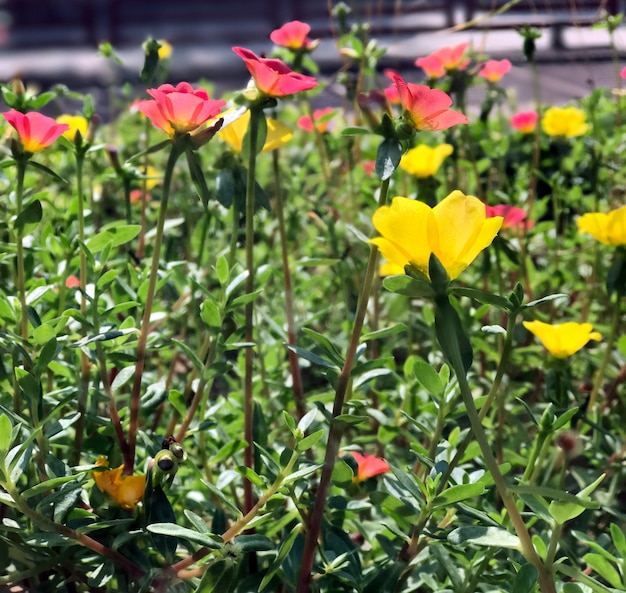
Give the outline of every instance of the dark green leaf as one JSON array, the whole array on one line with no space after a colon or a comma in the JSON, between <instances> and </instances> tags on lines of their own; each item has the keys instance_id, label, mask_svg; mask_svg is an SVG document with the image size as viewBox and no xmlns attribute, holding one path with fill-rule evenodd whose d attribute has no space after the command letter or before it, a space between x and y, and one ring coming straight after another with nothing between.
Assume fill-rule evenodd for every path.
<instances>
[{"instance_id":1,"label":"dark green leaf","mask_svg":"<svg viewBox=\"0 0 626 593\"><path fill-rule=\"evenodd\" d=\"M331 368L338 369L336 365L306 349L290 344L285 344L285 347L289 350L295 353L298 357L303 358L314 364L327 368Z\"/></svg>"},{"instance_id":2,"label":"dark green leaf","mask_svg":"<svg viewBox=\"0 0 626 593\"><path fill-rule=\"evenodd\" d=\"M202 168L200 157L197 151L189 149L185 154L186 154L190 175L205 208L207 210L209 201L211 197Z\"/></svg>"},{"instance_id":3,"label":"dark green leaf","mask_svg":"<svg viewBox=\"0 0 626 593\"><path fill-rule=\"evenodd\" d=\"M26 206L18 215L15 220L14 227L16 229L21 229L27 224L33 224L41 222L43 212L40 200L35 199Z\"/></svg>"},{"instance_id":4,"label":"dark green leaf","mask_svg":"<svg viewBox=\"0 0 626 593\"><path fill-rule=\"evenodd\" d=\"M214 549L219 549L223 544L222 539L206 532L201 532L183 527L172 523L167 522L165 523L154 523L147 525L147 530L152 533L173 538L180 538Z\"/></svg>"},{"instance_id":5,"label":"dark green leaf","mask_svg":"<svg viewBox=\"0 0 626 593\"><path fill-rule=\"evenodd\" d=\"M402 146L398 140L391 138L385 138L380 144L377 151L375 166L375 170L378 177L383 181L389 179L393 174L399 165L402 155Z\"/></svg>"},{"instance_id":6,"label":"dark green leaf","mask_svg":"<svg viewBox=\"0 0 626 593\"><path fill-rule=\"evenodd\" d=\"M472 526L465 526L453 530L448 536L448 541L454 545L463 546L468 543L483 546L503 548L520 549L520 543L517 536L503 529L494 527Z\"/></svg>"},{"instance_id":7,"label":"dark green leaf","mask_svg":"<svg viewBox=\"0 0 626 593\"><path fill-rule=\"evenodd\" d=\"M520 567L513 583L512 593L531 593L534 589L537 583L538 575L538 571L536 567L531 564L527 563Z\"/></svg>"},{"instance_id":8,"label":"dark green leaf","mask_svg":"<svg viewBox=\"0 0 626 593\"><path fill-rule=\"evenodd\" d=\"M510 311L510 304L507 298L496 295L486 292L470 288L453 286L449 288L449 293L458 296L464 296L482 303L491 305L501 310L506 311Z\"/></svg>"}]
</instances>

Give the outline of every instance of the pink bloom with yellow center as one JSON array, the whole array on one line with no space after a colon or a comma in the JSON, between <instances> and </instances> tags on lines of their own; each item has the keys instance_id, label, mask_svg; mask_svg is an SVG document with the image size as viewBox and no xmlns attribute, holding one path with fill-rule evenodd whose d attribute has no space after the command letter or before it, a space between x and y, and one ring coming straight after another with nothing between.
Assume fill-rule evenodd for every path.
<instances>
[{"instance_id":1,"label":"pink bloom with yellow center","mask_svg":"<svg viewBox=\"0 0 626 593\"><path fill-rule=\"evenodd\" d=\"M233 51L242 58L259 91L269 97L279 98L315 88L318 84L315 78L293 71L281 60L258 57L253 51L240 47L232 47Z\"/></svg>"},{"instance_id":2,"label":"pink bloom with yellow center","mask_svg":"<svg viewBox=\"0 0 626 593\"><path fill-rule=\"evenodd\" d=\"M331 107L326 107L326 108L314 110L312 119L309 115L304 115L299 118L297 122L298 127L306 131L312 132L314 129L314 124L318 131L322 133L327 131L330 121L330 119L335 110Z\"/></svg>"},{"instance_id":3,"label":"pink bloom with yellow center","mask_svg":"<svg viewBox=\"0 0 626 593\"><path fill-rule=\"evenodd\" d=\"M534 132L536 128L538 120L538 113L535 111L523 111L525 112L520 112L512 116L510 123L513 128L524 134L529 134Z\"/></svg>"},{"instance_id":4,"label":"pink bloom with yellow center","mask_svg":"<svg viewBox=\"0 0 626 593\"><path fill-rule=\"evenodd\" d=\"M353 479L353 483L359 483L365 480L380 474L388 472L390 468L387 462L383 459L379 457L365 453L365 454L357 453L359 452L350 451L350 455L354 458L357 463L357 473Z\"/></svg>"},{"instance_id":5,"label":"pink bloom with yellow center","mask_svg":"<svg viewBox=\"0 0 626 593\"><path fill-rule=\"evenodd\" d=\"M415 65L423 70L427 77L434 79L440 78L445 75L446 71L442 63L436 58L432 56L429 56L420 58L415 61Z\"/></svg>"},{"instance_id":6,"label":"pink bloom with yellow center","mask_svg":"<svg viewBox=\"0 0 626 593\"><path fill-rule=\"evenodd\" d=\"M463 113L449 109L452 103L450 96L438 89L433 89L424 85L418 85L405 82L399 74L392 72L388 74L394 81L398 90L404 118L412 127L419 131L424 130L430 131L443 130L455 125L470 123Z\"/></svg>"},{"instance_id":7,"label":"pink bloom with yellow center","mask_svg":"<svg viewBox=\"0 0 626 593\"><path fill-rule=\"evenodd\" d=\"M485 205L486 217L489 218L498 216L503 218L502 226L501 229L511 228L524 231L527 230L533 226L533 221L526 221L526 213L524 209L507 204L503 204L494 206Z\"/></svg>"},{"instance_id":8,"label":"pink bloom with yellow center","mask_svg":"<svg viewBox=\"0 0 626 593\"><path fill-rule=\"evenodd\" d=\"M489 60L486 62L478 73L478 76L485 78L488 81L492 83L498 82L501 78L511 70L512 64L507 58L502 60Z\"/></svg>"},{"instance_id":9,"label":"pink bloom with yellow center","mask_svg":"<svg viewBox=\"0 0 626 593\"><path fill-rule=\"evenodd\" d=\"M11 108L11 110L2 114L6 121L17 131L20 142L25 152L30 153L35 153L40 151L51 145L60 136L70 128L66 123L57 123L54 119L37 112L22 113Z\"/></svg>"},{"instance_id":10,"label":"pink bloom with yellow center","mask_svg":"<svg viewBox=\"0 0 626 593\"><path fill-rule=\"evenodd\" d=\"M296 20L283 24L280 28L273 31L270 35L270 40L276 45L294 50L307 49L312 49L318 44L307 36L310 32L311 28L309 24Z\"/></svg>"},{"instance_id":11,"label":"pink bloom with yellow center","mask_svg":"<svg viewBox=\"0 0 626 593\"><path fill-rule=\"evenodd\" d=\"M170 84L164 84L155 89L149 89L147 92L154 100L143 100L135 103L136 108L150 119L155 127L159 128L165 132L171 137L191 132L197 129L209 120L217 116L226 102L221 100L211 100L206 90L202 89L194 89L188 82L181 82L175 87Z\"/></svg>"}]
</instances>

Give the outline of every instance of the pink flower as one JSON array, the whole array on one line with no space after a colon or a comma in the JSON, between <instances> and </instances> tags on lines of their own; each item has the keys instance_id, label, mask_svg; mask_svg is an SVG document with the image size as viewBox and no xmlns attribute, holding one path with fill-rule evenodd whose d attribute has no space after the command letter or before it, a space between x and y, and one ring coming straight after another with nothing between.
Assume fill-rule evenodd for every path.
<instances>
[{"instance_id":1,"label":"pink flower","mask_svg":"<svg viewBox=\"0 0 626 593\"><path fill-rule=\"evenodd\" d=\"M397 86L392 84L384 89L384 93L386 98L389 103L393 105L400 103L400 99L398 91Z\"/></svg>"},{"instance_id":2,"label":"pink flower","mask_svg":"<svg viewBox=\"0 0 626 593\"><path fill-rule=\"evenodd\" d=\"M74 275L69 275L71 276L68 276L65 282L65 286L70 289L79 287L80 286L80 282L78 278Z\"/></svg>"},{"instance_id":3,"label":"pink flower","mask_svg":"<svg viewBox=\"0 0 626 593\"><path fill-rule=\"evenodd\" d=\"M211 100L207 92L203 89L194 89L188 82L181 82L175 88L170 84L164 84L155 89L150 89L146 92L154 99L138 101L134 104L137 109L151 120L154 126L161 129L171 137L191 132L197 129L209 120L217 116L226 102L221 100Z\"/></svg>"},{"instance_id":4,"label":"pink flower","mask_svg":"<svg viewBox=\"0 0 626 593\"><path fill-rule=\"evenodd\" d=\"M446 71L455 70L463 70L468 66L470 59L465 57L465 53L470 44L466 42L453 46L445 47L435 51L423 58L416 60L415 65L423 69L427 76L431 78L439 78L444 75Z\"/></svg>"},{"instance_id":5,"label":"pink flower","mask_svg":"<svg viewBox=\"0 0 626 593\"><path fill-rule=\"evenodd\" d=\"M357 463L358 470L353 479L353 483L359 483L369 478L388 472L390 469L388 464L384 459L368 454L361 454L350 450L350 455L354 458Z\"/></svg>"},{"instance_id":6,"label":"pink flower","mask_svg":"<svg viewBox=\"0 0 626 593\"><path fill-rule=\"evenodd\" d=\"M435 79L443 77L445 75L446 71L442 63L435 57L431 56L424 57L420 58L415 61L415 65L423 70L427 77Z\"/></svg>"},{"instance_id":7,"label":"pink flower","mask_svg":"<svg viewBox=\"0 0 626 593\"><path fill-rule=\"evenodd\" d=\"M239 47L232 47L233 51L242 58L252 77L257 88L265 95L271 97L283 97L315 88L318 84L315 78L295 72L280 60L274 59L260 58L250 50Z\"/></svg>"},{"instance_id":8,"label":"pink flower","mask_svg":"<svg viewBox=\"0 0 626 593\"><path fill-rule=\"evenodd\" d=\"M313 132L313 122L318 131L322 133L326 131L330 122L331 114L334 114L334 110L331 106L326 108L314 110L313 115L313 119L308 115L304 115L299 118L297 122L298 127L306 131Z\"/></svg>"},{"instance_id":9,"label":"pink flower","mask_svg":"<svg viewBox=\"0 0 626 593\"><path fill-rule=\"evenodd\" d=\"M622 78L626 78L626 66L622 68L620 72L620 77Z\"/></svg>"},{"instance_id":10,"label":"pink flower","mask_svg":"<svg viewBox=\"0 0 626 593\"><path fill-rule=\"evenodd\" d=\"M427 86L414 84L405 82L399 74L391 72L389 76L393 79L397 87L403 111L403 117L412 127L419 131L424 130L431 131L442 130L458 124L466 124L470 122L463 113L449 109L452 99L444 92L438 89L432 89Z\"/></svg>"},{"instance_id":11,"label":"pink flower","mask_svg":"<svg viewBox=\"0 0 626 593\"><path fill-rule=\"evenodd\" d=\"M519 112L512 117L510 122L512 127L524 134L529 134L534 132L538 121L538 114L534 111L527 111L525 112Z\"/></svg>"},{"instance_id":12,"label":"pink flower","mask_svg":"<svg viewBox=\"0 0 626 593\"><path fill-rule=\"evenodd\" d=\"M311 27L307 24L297 20L283 24L280 28L273 31L270 35L270 40L276 45L288 48L294 50L312 50L318 45L319 41L313 41L308 37Z\"/></svg>"},{"instance_id":13,"label":"pink flower","mask_svg":"<svg viewBox=\"0 0 626 593\"><path fill-rule=\"evenodd\" d=\"M375 161L373 160L366 160L361 162L361 166L366 175L370 176L370 177L374 175L375 171Z\"/></svg>"},{"instance_id":14,"label":"pink flower","mask_svg":"<svg viewBox=\"0 0 626 593\"><path fill-rule=\"evenodd\" d=\"M63 123L59 124L53 119L37 112L22 113L13 109L2 114L6 121L17 131L21 145L26 153L35 153L40 151L51 145L56 139L69 129L68 125Z\"/></svg>"},{"instance_id":15,"label":"pink flower","mask_svg":"<svg viewBox=\"0 0 626 593\"><path fill-rule=\"evenodd\" d=\"M498 216L503 217L501 229L510 228L521 231L525 231L533 227L533 221L526 221L526 212L521 208L506 204L503 204L494 206L485 205L486 217L490 218Z\"/></svg>"},{"instance_id":16,"label":"pink flower","mask_svg":"<svg viewBox=\"0 0 626 593\"><path fill-rule=\"evenodd\" d=\"M478 76L485 78L488 81L492 83L498 82L503 76L509 72L512 66L511 62L507 58L502 60L489 60L486 62L478 73Z\"/></svg>"}]
</instances>

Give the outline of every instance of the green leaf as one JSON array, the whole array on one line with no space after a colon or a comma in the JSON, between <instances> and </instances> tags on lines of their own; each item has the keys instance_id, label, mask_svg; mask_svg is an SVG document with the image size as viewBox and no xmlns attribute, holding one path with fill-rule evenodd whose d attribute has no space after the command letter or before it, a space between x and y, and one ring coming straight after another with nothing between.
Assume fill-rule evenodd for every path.
<instances>
[{"instance_id":1,"label":"green leaf","mask_svg":"<svg viewBox=\"0 0 626 593\"><path fill-rule=\"evenodd\" d=\"M0 469L3 473L5 469L5 459L11 445L12 435L12 425L10 420L6 414L2 413L0 416Z\"/></svg>"},{"instance_id":2,"label":"green leaf","mask_svg":"<svg viewBox=\"0 0 626 593\"><path fill-rule=\"evenodd\" d=\"M147 482L146 489L147 496L143 503L146 507L147 523L147 528L149 531L154 524L170 524L175 527L176 517L174 511L169 501L160 484L154 486ZM178 546L177 536L170 533L164 533L157 531L153 531L152 541L157 549L165 558L168 563L172 560ZM147 475L152 476L151 472ZM151 482L150 477L147 481Z\"/></svg>"},{"instance_id":3,"label":"green leaf","mask_svg":"<svg viewBox=\"0 0 626 593\"><path fill-rule=\"evenodd\" d=\"M402 274L387 277L383 279L383 285L386 290L412 297L434 298L434 292L432 286L425 280L421 280Z\"/></svg>"},{"instance_id":4,"label":"green leaf","mask_svg":"<svg viewBox=\"0 0 626 593\"><path fill-rule=\"evenodd\" d=\"M202 168L199 154L195 151L190 149L185 152L191 177L195 187L201 199L205 209L207 209L209 201L211 197Z\"/></svg>"},{"instance_id":5,"label":"green leaf","mask_svg":"<svg viewBox=\"0 0 626 593\"><path fill-rule=\"evenodd\" d=\"M341 135L347 136L354 135L366 135L372 132L367 128L353 126L349 126L341 129Z\"/></svg>"},{"instance_id":6,"label":"green leaf","mask_svg":"<svg viewBox=\"0 0 626 593\"><path fill-rule=\"evenodd\" d=\"M16 229L21 229L27 224L32 224L39 223L42 218L43 212L40 200L35 199L26 206L18 215L15 220L14 227Z\"/></svg>"},{"instance_id":7,"label":"green leaf","mask_svg":"<svg viewBox=\"0 0 626 593\"><path fill-rule=\"evenodd\" d=\"M406 325L402 323L396 323L392 325L372 332L361 335L361 342L365 342L377 339L383 338L403 332L406 328Z\"/></svg>"},{"instance_id":8,"label":"green leaf","mask_svg":"<svg viewBox=\"0 0 626 593\"><path fill-rule=\"evenodd\" d=\"M267 570L264 577L259 586L259 591L262 592L267 587L274 576L278 571L291 550L297 538L301 534L302 527L300 524L296 524L287 536L281 543L276 556Z\"/></svg>"},{"instance_id":9,"label":"green leaf","mask_svg":"<svg viewBox=\"0 0 626 593\"><path fill-rule=\"evenodd\" d=\"M540 305L544 303L559 299L569 299L570 295L562 293L553 294L530 302L522 306L522 308L532 308Z\"/></svg>"},{"instance_id":10,"label":"green leaf","mask_svg":"<svg viewBox=\"0 0 626 593\"><path fill-rule=\"evenodd\" d=\"M538 575L538 571L536 567L531 564L527 563L521 566L513 582L513 585L511 593L532 593L537 583Z\"/></svg>"},{"instance_id":11,"label":"green leaf","mask_svg":"<svg viewBox=\"0 0 626 593\"><path fill-rule=\"evenodd\" d=\"M68 181L59 175L50 168L32 160L28 161L28 165L41 171L52 177L56 180L64 184L68 184Z\"/></svg>"},{"instance_id":12,"label":"green leaf","mask_svg":"<svg viewBox=\"0 0 626 593\"><path fill-rule=\"evenodd\" d=\"M108 243L113 247L117 247L130 241L138 235L141 229L141 225L128 225L116 223L106 228L91 238L87 242L87 248L93 253L101 252Z\"/></svg>"},{"instance_id":13,"label":"green leaf","mask_svg":"<svg viewBox=\"0 0 626 593\"><path fill-rule=\"evenodd\" d=\"M244 552L253 551L268 551L274 549L274 545L268 537L257 534L252 534L250 535L241 535L236 537L234 541Z\"/></svg>"},{"instance_id":14,"label":"green leaf","mask_svg":"<svg viewBox=\"0 0 626 593\"><path fill-rule=\"evenodd\" d=\"M469 498L472 498L481 495L485 490L484 484L478 483L471 484L462 484L453 486L445 490L433 500L434 506L445 506L453 504Z\"/></svg>"},{"instance_id":15,"label":"green leaf","mask_svg":"<svg viewBox=\"0 0 626 593\"><path fill-rule=\"evenodd\" d=\"M154 523L147 525L147 530L153 533L170 537L178 537L207 547L213 549L219 549L223 544L222 540L216 536L207 533L203 533L177 525L173 523Z\"/></svg>"},{"instance_id":16,"label":"green leaf","mask_svg":"<svg viewBox=\"0 0 626 593\"><path fill-rule=\"evenodd\" d=\"M305 437L296 444L296 450L300 452L307 450L314 446L322 437L324 433L324 429L321 429Z\"/></svg>"},{"instance_id":17,"label":"green leaf","mask_svg":"<svg viewBox=\"0 0 626 593\"><path fill-rule=\"evenodd\" d=\"M611 586L619 590L624 590L624 584L617 569L605 558L602 555L594 553L588 553L583 556L583 561L593 568L599 575L611 584Z\"/></svg>"},{"instance_id":18,"label":"green leaf","mask_svg":"<svg viewBox=\"0 0 626 593\"><path fill-rule=\"evenodd\" d=\"M204 322L209 327L215 328L220 327L222 322L221 315L219 308L216 303L209 298L208 298L201 304L201 317Z\"/></svg>"},{"instance_id":19,"label":"green leaf","mask_svg":"<svg viewBox=\"0 0 626 593\"><path fill-rule=\"evenodd\" d=\"M391 177L399 165L402 155L402 146L398 140L391 138L385 138L380 144L377 151L375 166L375 170L378 177L384 181Z\"/></svg>"},{"instance_id":20,"label":"green leaf","mask_svg":"<svg viewBox=\"0 0 626 593\"><path fill-rule=\"evenodd\" d=\"M506 298L486 292L470 288L453 286L449 288L449 293L458 296L463 296L477 301L484 304L488 304L504 311L510 311L510 304L507 298Z\"/></svg>"},{"instance_id":21,"label":"green leaf","mask_svg":"<svg viewBox=\"0 0 626 593\"><path fill-rule=\"evenodd\" d=\"M433 367L418 357L415 357L413 364L413 372L416 379L427 391L438 399L443 395L445 387L439 375Z\"/></svg>"},{"instance_id":22,"label":"green leaf","mask_svg":"<svg viewBox=\"0 0 626 593\"><path fill-rule=\"evenodd\" d=\"M217 277L220 285L224 286L227 282L229 278L230 272L229 267L228 260L225 255L220 255L217 259L215 268Z\"/></svg>"},{"instance_id":23,"label":"green leaf","mask_svg":"<svg viewBox=\"0 0 626 593\"><path fill-rule=\"evenodd\" d=\"M124 385L125 385L134 377L135 371L135 365L130 365L121 369L115 377L111 385L111 389L113 396L117 395Z\"/></svg>"},{"instance_id":24,"label":"green leaf","mask_svg":"<svg viewBox=\"0 0 626 593\"><path fill-rule=\"evenodd\" d=\"M317 418L318 412L315 408L305 414L299 421L296 427L304 434L315 420ZM289 415L289 419L293 422L293 419ZM287 413L285 418L288 423Z\"/></svg>"},{"instance_id":25,"label":"green leaf","mask_svg":"<svg viewBox=\"0 0 626 593\"><path fill-rule=\"evenodd\" d=\"M234 589L238 581L235 560L229 556L215 560L208 567L194 593L231 593Z\"/></svg>"},{"instance_id":26,"label":"green leaf","mask_svg":"<svg viewBox=\"0 0 626 593\"><path fill-rule=\"evenodd\" d=\"M456 310L450 303L447 296L443 295L436 298L435 321L435 328L438 341L444 354L454 369L457 360L461 363L466 374L471 366L473 359L473 352L471 344Z\"/></svg>"},{"instance_id":27,"label":"green leaf","mask_svg":"<svg viewBox=\"0 0 626 593\"><path fill-rule=\"evenodd\" d=\"M298 357L303 358L316 365L326 368L339 369L336 365L306 349L290 344L285 344L285 347L289 350L295 353Z\"/></svg>"},{"instance_id":28,"label":"green leaf","mask_svg":"<svg viewBox=\"0 0 626 593\"><path fill-rule=\"evenodd\" d=\"M453 530L448 536L448 541L454 545L463 546L468 543L481 546L516 549L521 550L519 539L517 536L503 529L494 527L472 526L465 526Z\"/></svg>"}]
</instances>

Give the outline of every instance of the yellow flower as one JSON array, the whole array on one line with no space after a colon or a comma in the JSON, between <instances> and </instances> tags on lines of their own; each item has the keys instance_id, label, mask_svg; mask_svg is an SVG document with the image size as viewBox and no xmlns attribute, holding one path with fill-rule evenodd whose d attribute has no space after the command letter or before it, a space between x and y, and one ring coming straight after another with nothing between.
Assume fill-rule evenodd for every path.
<instances>
[{"instance_id":1,"label":"yellow flower","mask_svg":"<svg viewBox=\"0 0 626 593\"><path fill-rule=\"evenodd\" d=\"M626 245L626 206L621 207L611 211L607 214L601 213L588 213L583 215L577 219L577 225L580 233L589 233L597 240L607 245L614 246Z\"/></svg>"},{"instance_id":2,"label":"yellow flower","mask_svg":"<svg viewBox=\"0 0 626 593\"><path fill-rule=\"evenodd\" d=\"M128 476L122 474L123 468L123 464L115 469L92 473L94 480L99 489L110 498L119 506L125 509L131 510L143 499L146 480L146 475ZM107 467L109 463L105 457L100 456L95 465Z\"/></svg>"},{"instance_id":3,"label":"yellow flower","mask_svg":"<svg viewBox=\"0 0 626 593\"><path fill-rule=\"evenodd\" d=\"M585 123L585 115L583 111L575 107L570 106L565 108L555 107L548 108L544 114L542 120L542 127L546 134L553 136L575 137L586 133L589 125Z\"/></svg>"},{"instance_id":4,"label":"yellow flower","mask_svg":"<svg viewBox=\"0 0 626 593\"><path fill-rule=\"evenodd\" d=\"M73 142L76 134L79 130L83 140L85 139L88 131L88 120L82 116L62 115L55 119L58 124L66 124L70 127L63 134L64 137Z\"/></svg>"},{"instance_id":5,"label":"yellow flower","mask_svg":"<svg viewBox=\"0 0 626 593\"><path fill-rule=\"evenodd\" d=\"M487 218L484 204L477 197L464 195L461 191L455 190L433 208L421 202L402 197L395 197L390 206L383 206L377 209L373 216L373 224L382 236L371 240L380 250L387 263L381 266L381 275L403 274L405 265L410 263L427 277L430 255L434 253L445 269L450 279L455 279L477 256L483 249L490 245L502 225L503 218L499 216Z\"/></svg>"},{"instance_id":6,"label":"yellow flower","mask_svg":"<svg viewBox=\"0 0 626 593\"><path fill-rule=\"evenodd\" d=\"M561 324L548 324L536 320L529 322L523 322L524 327L527 329L541 341L544 346L554 357L562 359L569 357L586 345L589 340L601 340L602 337L600 333L592 331L592 325L588 323L583 323L569 322Z\"/></svg>"},{"instance_id":7,"label":"yellow flower","mask_svg":"<svg viewBox=\"0 0 626 593\"><path fill-rule=\"evenodd\" d=\"M167 41L162 39L157 41L160 45L158 52L158 56L160 60L166 60L170 58L173 50L172 45Z\"/></svg>"},{"instance_id":8,"label":"yellow flower","mask_svg":"<svg viewBox=\"0 0 626 593\"><path fill-rule=\"evenodd\" d=\"M250 117L249 111L246 111L243 115L232 122L219 131L217 135L227 142L236 153L241 152L243 140L248 128ZM262 152L272 151L281 147L293 138L293 131L288 127L279 121L272 119L267 119L267 134L266 141L263 147ZM221 113L222 116L226 115L229 111Z\"/></svg>"},{"instance_id":9,"label":"yellow flower","mask_svg":"<svg viewBox=\"0 0 626 593\"><path fill-rule=\"evenodd\" d=\"M453 146L449 144L441 144L432 148L424 144L420 144L413 148L403 155L400 163L400 167L407 172L420 178L425 178L436 174L442 163L446 157L452 154L453 150Z\"/></svg>"}]
</instances>

